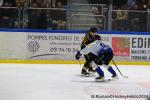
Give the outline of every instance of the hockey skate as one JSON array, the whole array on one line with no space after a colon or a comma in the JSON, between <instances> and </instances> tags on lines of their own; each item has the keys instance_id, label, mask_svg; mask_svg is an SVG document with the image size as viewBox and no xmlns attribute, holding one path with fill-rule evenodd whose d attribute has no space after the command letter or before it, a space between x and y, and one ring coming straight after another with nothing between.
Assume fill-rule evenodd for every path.
<instances>
[{"instance_id":1,"label":"hockey skate","mask_svg":"<svg viewBox=\"0 0 150 100\"><path fill-rule=\"evenodd\" d=\"M119 79L118 75L113 75L112 78L112 80L119 80Z\"/></svg>"},{"instance_id":2,"label":"hockey skate","mask_svg":"<svg viewBox=\"0 0 150 100\"><path fill-rule=\"evenodd\" d=\"M90 73L86 72L88 71L82 70L81 72L81 76L88 77L90 76Z\"/></svg>"},{"instance_id":3,"label":"hockey skate","mask_svg":"<svg viewBox=\"0 0 150 100\"><path fill-rule=\"evenodd\" d=\"M99 82L104 82L105 80L104 76L100 76L94 79L96 80L94 81Z\"/></svg>"},{"instance_id":4,"label":"hockey skate","mask_svg":"<svg viewBox=\"0 0 150 100\"><path fill-rule=\"evenodd\" d=\"M87 71L95 73L96 72L93 68L89 68L89 70Z\"/></svg>"},{"instance_id":5,"label":"hockey skate","mask_svg":"<svg viewBox=\"0 0 150 100\"><path fill-rule=\"evenodd\" d=\"M88 71L91 77L95 76L96 71L94 70L92 69L94 68L89 68L89 70Z\"/></svg>"}]
</instances>

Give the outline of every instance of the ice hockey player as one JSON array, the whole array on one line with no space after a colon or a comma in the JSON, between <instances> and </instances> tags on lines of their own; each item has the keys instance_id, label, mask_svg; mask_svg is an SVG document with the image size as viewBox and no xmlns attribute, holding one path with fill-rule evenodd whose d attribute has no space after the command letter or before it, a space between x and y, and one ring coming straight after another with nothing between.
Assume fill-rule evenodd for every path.
<instances>
[{"instance_id":1,"label":"ice hockey player","mask_svg":"<svg viewBox=\"0 0 150 100\"><path fill-rule=\"evenodd\" d=\"M97 33L96 35L97 29L96 27L91 27L90 30L87 31L85 35L81 45L81 49L85 48L86 46L87 45L93 42L98 39L102 39L101 38ZM81 75L84 76L90 76L91 71L92 72L95 72L95 69L94 71L89 62L89 57L86 55L84 55L85 61L84 65L81 71Z\"/></svg>"},{"instance_id":2,"label":"ice hockey player","mask_svg":"<svg viewBox=\"0 0 150 100\"><path fill-rule=\"evenodd\" d=\"M83 49L79 51L78 50L75 56L76 59L79 60L81 55L87 55L89 57L89 61L92 63L92 67L95 68L95 69L99 76L94 80L99 81L103 81L105 80L104 75L104 73L99 66L99 65L104 67L107 68L108 71L112 74L112 78L114 79L118 79L118 76L111 66L109 64L113 57L113 52L110 46L109 45L105 45L105 44L100 41L102 40L96 40L96 41L88 45Z\"/></svg>"}]
</instances>

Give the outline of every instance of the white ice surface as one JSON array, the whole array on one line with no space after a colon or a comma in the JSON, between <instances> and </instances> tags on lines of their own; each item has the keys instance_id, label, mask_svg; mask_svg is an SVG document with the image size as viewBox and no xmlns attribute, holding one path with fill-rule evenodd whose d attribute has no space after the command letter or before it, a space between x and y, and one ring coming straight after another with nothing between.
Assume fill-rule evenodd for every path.
<instances>
[{"instance_id":1,"label":"white ice surface","mask_svg":"<svg viewBox=\"0 0 150 100\"><path fill-rule=\"evenodd\" d=\"M148 66L124 66L120 65L118 66L124 75L128 75L130 77L127 79L123 79L118 72L114 66L113 67L116 71L118 74L120 79L118 81L100 82L95 82L94 80L96 76L94 77L81 77L80 74L81 69L79 65L65 65L59 64L61 65L51 64L44 65L36 64L0 64L0 100L146 100L146 98L126 98L126 99L122 97L120 98L113 98L114 95L119 96L136 95L141 97L143 95L149 95L150 93L150 67ZM106 69L103 69L105 73L106 78L109 78L111 76L107 71ZM108 98L99 98L104 95L108 96L112 96ZM99 97L93 98L91 97L96 95Z\"/></svg>"}]
</instances>

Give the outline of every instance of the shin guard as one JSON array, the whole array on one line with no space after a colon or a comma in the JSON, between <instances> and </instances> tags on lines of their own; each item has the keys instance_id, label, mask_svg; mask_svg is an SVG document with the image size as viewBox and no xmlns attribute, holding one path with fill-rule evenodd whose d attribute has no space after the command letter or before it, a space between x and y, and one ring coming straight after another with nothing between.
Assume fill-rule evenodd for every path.
<instances>
[{"instance_id":1,"label":"shin guard","mask_svg":"<svg viewBox=\"0 0 150 100\"><path fill-rule=\"evenodd\" d=\"M108 71L114 76L118 75L116 73L111 66L108 68Z\"/></svg>"},{"instance_id":2,"label":"shin guard","mask_svg":"<svg viewBox=\"0 0 150 100\"><path fill-rule=\"evenodd\" d=\"M97 72L99 76L103 77L104 75L104 73L99 66L98 68L97 66L96 71Z\"/></svg>"}]
</instances>

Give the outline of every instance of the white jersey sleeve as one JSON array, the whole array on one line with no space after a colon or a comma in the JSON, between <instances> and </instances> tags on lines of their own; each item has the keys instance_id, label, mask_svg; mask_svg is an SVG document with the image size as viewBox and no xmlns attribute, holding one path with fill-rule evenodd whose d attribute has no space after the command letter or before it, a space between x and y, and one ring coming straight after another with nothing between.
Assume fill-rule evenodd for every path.
<instances>
[{"instance_id":1,"label":"white jersey sleeve","mask_svg":"<svg viewBox=\"0 0 150 100\"><path fill-rule=\"evenodd\" d=\"M81 54L85 55L91 52L92 53L96 55L98 55L99 52L102 47L101 43L98 39L97 41L93 42L85 47L85 48L80 51Z\"/></svg>"}]
</instances>

